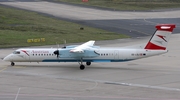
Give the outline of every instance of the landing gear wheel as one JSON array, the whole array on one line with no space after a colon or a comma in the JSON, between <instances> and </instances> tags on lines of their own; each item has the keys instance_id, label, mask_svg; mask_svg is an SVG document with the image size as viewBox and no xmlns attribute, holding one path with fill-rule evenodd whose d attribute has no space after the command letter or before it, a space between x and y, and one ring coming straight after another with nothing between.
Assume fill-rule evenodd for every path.
<instances>
[{"instance_id":1,"label":"landing gear wheel","mask_svg":"<svg viewBox=\"0 0 180 100\"><path fill-rule=\"evenodd\" d=\"M11 66L14 66L16 64L13 62L11 62Z\"/></svg>"},{"instance_id":2,"label":"landing gear wheel","mask_svg":"<svg viewBox=\"0 0 180 100\"><path fill-rule=\"evenodd\" d=\"M80 65L80 69L83 70L85 69L85 66L84 65Z\"/></svg>"},{"instance_id":3,"label":"landing gear wheel","mask_svg":"<svg viewBox=\"0 0 180 100\"><path fill-rule=\"evenodd\" d=\"M86 65L89 65L87 66L91 65L91 62L86 62Z\"/></svg>"}]
</instances>

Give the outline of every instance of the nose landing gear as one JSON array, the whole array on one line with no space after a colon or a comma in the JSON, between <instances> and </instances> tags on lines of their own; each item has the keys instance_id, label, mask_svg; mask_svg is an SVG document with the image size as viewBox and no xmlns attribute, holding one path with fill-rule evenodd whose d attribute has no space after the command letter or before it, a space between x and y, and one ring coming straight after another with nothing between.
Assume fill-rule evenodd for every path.
<instances>
[{"instance_id":1,"label":"nose landing gear","mask_svg":"<svg viewBox=\"0 0 180 100\"><path fill-rule=\"evenodd\" d=\"M16 64L13 62L11 62L11 66L14 66Z\"/></svg>"}]
</instances>

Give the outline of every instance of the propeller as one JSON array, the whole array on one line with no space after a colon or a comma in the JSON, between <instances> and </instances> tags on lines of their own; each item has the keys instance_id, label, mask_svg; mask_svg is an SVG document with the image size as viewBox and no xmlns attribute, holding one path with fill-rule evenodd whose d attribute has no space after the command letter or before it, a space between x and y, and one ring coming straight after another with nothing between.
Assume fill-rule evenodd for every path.
<instances>
[{"instance_id":1,"label":"propeller","mask_svg":"<svg viewBox=\"0 0 180 100\"><path fill-rule=\"evenodd\" d=\"M57 48L58 49L53 52L56 56L57 54L57 58L59 58L59 52L58 48L59 48L59 44L57 44L57 41L56 44L58 45Z\"/></svg>"},{"instance_id":2,"label":"propeller","mask_svg":"<svg viewBox=\"0 0 180 100\"><path fill-rule=\"evenodd\" d=\"M58 56L56 57L59 58L59 49L58 51L59 47L59 45L56 41L57 47L57 51L56 49L53 53ZM61 48L66 48L66 40L64 38L64 46Z\"/></svg>"},{"instance_id":3,"label":"propeller","mask_svg":"<svg viewBox=\"0 0 180 100\"><path fill-rule=\"evenodd\" d=\"M59 56L59 50L57 50L53 52L55 53L53 54L57 55L57 59Z\"/></svg>"}]
</instances>

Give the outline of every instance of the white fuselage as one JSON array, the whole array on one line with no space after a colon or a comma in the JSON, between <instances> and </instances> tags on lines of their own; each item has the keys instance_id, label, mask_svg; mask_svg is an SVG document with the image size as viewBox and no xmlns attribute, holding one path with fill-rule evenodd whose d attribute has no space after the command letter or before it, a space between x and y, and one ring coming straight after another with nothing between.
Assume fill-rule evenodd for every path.
<instances>
[{"instance_id":1,"label":"white fuselage","mask_svg":"<svg viewBox=\"0 0 180 100\"><path fill-rule=\"evenodd\" d=\"M61 55L60 54L58 58L54 53L55 49L56 50L58 49L52 48L43 48L37 49L19 49L14 52L15 53L10 54L3 59L3 60L13 62L80 62L81 59L83 63L84 62L117 62L128 61L143 58L160 54L166 53L168 51L166 50L152 50L140 49L114 48L93 48L93 49L98 55L99 56L78 57L74 57L72 52L71 54L70 52L65 54L67 57L61 57ZM64 49L60 49L58 50L63 50Z\"/></svg>"}]
</instances>

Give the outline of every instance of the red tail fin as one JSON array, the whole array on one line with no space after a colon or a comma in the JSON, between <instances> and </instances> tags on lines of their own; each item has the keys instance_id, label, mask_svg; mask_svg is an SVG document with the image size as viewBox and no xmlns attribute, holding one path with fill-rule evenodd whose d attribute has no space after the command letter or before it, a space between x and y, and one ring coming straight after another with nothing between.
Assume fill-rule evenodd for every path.
<instances>
[{"instance_id":1,"label":"red tail fin","mask_svg":"<svg viewBox=\"0 0 180 100\"><path fill-rule=\"evenodd\" d=\"M147 44L144 49L150 49L154 50L152 49L157 50L166 50L167 45L170 38L170 36L172 32L175 27L175 25L173 24L161 24L156 26L157 30L156 31Z\"/></svg>"}]
</instances>

